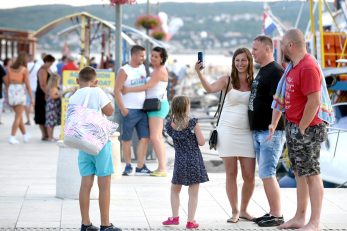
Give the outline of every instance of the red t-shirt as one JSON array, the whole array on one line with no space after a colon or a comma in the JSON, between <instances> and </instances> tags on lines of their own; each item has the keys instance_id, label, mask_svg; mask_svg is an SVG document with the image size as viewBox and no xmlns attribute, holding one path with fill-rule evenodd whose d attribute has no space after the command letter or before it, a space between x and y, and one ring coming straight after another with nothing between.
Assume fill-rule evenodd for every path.
<instances>
[{"instance_id":1,"label":"red t-shirt","mask_svg":"<svg viewBox=\"0 0 347 231\"><path fill-rule=\"evenodd\" d=\"M286 81L285 103L286 115L287 120L295 124L299 124L302 118L306 104L307 100L307 95L316 92L321 91L321 84L322 78L320 74L319 68L315 60L307 53L304 58L287 74ZM314 118L311 122L309 126L313 126L322 122L322 120L318 118L318 109Z\"/></svg>"},{"instance_id":2,"label":"red t-shirt","mask_svg":"<svg viewBox=\"0 0 347 231\"><path fill-rule=\"evenodd\" d=\"M63 71L68 70L79 70L79 69L75 64L74 62L70 62L66 63L62 68L62 74L63 72Z\"/></svg>"}]
</instances>

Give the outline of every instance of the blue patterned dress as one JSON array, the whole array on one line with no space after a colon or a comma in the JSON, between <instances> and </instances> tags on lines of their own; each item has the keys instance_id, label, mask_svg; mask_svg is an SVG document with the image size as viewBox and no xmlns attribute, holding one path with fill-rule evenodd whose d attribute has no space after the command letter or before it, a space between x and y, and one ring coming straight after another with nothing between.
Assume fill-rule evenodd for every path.
<instances>
[{"instance_id":1,"label":"blue patterned dress","mask_svg":"<svg viewBox=\"0 0 347 231\"><path fill-rule=\"evenodd\" d=\"M57 126L61 124L61 100L60 98L56 99L51 99L53 98L49 97L46 103L46 117L45 126L48 127L53 127Z\"/></svg>"},{"instance_id":2,"label":"blue patterned dress","mask_svg":"<svg viewBox=\"0 0 347 231\"><path fill-rule=\"evenodd\" d=\"M206 171L201 153L199 147L197 139L193 130L197 122L197 118L193 118L189 120L188 127L181 131L177 131L171 127L171 121L168 121L165 126L168 134L172 137L174 145L175 153L175 158L173 176L171 183L175 184L182 185L190 185L209 181L209 179Z\"/></svg>"}]
</instances>

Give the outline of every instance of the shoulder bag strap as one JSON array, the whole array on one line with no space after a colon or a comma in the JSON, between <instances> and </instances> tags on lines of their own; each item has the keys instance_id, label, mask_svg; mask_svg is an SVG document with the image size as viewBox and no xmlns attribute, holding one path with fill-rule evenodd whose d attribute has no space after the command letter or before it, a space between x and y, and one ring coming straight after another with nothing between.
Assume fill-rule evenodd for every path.
<instances>
[{"instance_id":1,"label":"shoulder bag strap","mask_svg":"<svg viewBox=\"0 0 347 231\"><path fill-rule=\"evenodd\" d=\"M31 69L30 68L29 74L31 74L33 70L36 65L36 62L34 62L34 64Z\"/></svg>"},{"instance_id":2,"label":"shoulder bag strap","mask_svg":"<svg viewBox=\"0 0 347 231\"><path fill-rule=\"evenodd\" d=\"M220 103L220 108L219 113L217 109L218 115L218 117L216 126L218 126L218 125L220 118L220 117L223 107L226 95L229 88L230 82L230 75L228 78L228 82L225 93L223 97L223 100L221 104Z\"/></svg>"},{"instance_id":3,"label":"shoulder bag strap","mask_svg":"<svg viewBox=\"0 0 347 231\"><path fill-rule=\"evenodd\" d=\"M216 118L219 112L221 105L221 100L223 93L223 91L221 91L219 96L218 105L217 109L214 115L214 118Z\"/></svg>"}]
</instances>

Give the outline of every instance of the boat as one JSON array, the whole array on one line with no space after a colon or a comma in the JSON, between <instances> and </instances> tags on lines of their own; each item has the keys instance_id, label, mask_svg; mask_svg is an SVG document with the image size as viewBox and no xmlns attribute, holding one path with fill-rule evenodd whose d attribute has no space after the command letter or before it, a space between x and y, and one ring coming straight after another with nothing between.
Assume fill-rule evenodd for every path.
<instances>
[{"instance_id":1,"label":"boat","mask_svg":"<svg viewBox=\"0 0 347 231\"><path fill-rule=\"evenodd\" d=\"M347 162L347 112L347 102L343 103L333 104L336 120L335 124L328 128L328 138L323 144L322 142L320 159L321 170L321 174L323 181L331 183L338 187L347 187L347 172L346 170Z\"/></svg>"}]
</instances>

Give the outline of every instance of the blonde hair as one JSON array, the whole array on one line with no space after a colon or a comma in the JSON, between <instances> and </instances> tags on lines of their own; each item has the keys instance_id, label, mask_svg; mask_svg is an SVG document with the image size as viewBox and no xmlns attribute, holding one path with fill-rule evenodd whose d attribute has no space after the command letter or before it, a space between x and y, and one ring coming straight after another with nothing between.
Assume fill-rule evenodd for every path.
<instances>
[{"instance_id":1,"label":"blonde hair","mask_svg":"<svg viewBox=\"0 0 347 231\"><path fill-rule=\"evenodd\" d=\"M47 85L47 89L50 90L54 88L58 88L59 84L59 80L60 78L58 74L54 73L52 73L48 81Z\"/></svg>"},{"instance_id":2,"label":"blonde hair","mask_svg":"<svg viewBox=\"0 0 347 231\"><path fill-rule=\"evenodd\" d=\"M16 70L20 68L22 66L26 67L27 65L27 54L24 52L20 52L18 56L14 62L11 66L12 69Z\"/></svg>"},{"instance_id":3,"label":"blonde hair","mask_svg":"<svg viewBox=\"0 0 347 231\"><path fill-rule=\"evenodd\" d=\"M190 101L188 97L186 96L175 96L172 101L171 110L171 119L173 123L177 126L176 130L182 130L188 127L189 117L189 111Z\"/></svg>"}]
</instances>

